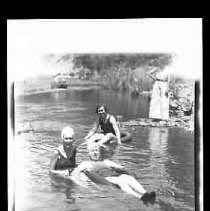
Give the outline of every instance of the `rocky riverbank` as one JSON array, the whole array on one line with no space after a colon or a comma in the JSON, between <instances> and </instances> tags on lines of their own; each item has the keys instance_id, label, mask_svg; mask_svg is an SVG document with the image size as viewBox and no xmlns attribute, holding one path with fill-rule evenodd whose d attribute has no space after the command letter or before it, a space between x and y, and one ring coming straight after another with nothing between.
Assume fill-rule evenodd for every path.
<instances>
[{"instance_id":1,"label":"rocky riverbank","mask_svg":"<svg viewBox=\"0 0 210 211\"><path fill-rule=\"evenodd\" d=\"M194 108L195 100L195 81L191 80L182 80L174 84L169 87L169 110L170 118L167 120L160 120L158 121L153 119L145 118L140 118L133 120L125 122L121 122L122 126L132 126L153 127L180 127L184 128L188 131L190 132L194 132L194 116L195 112ZM146 94L150 96L151 96L151 92L146 92L144 93L139 93L142 94Z\"/></svg>"},{"instance_id":2,"label":"rocky riverbank","mask_svg":"<svg viewBox=\"0 0 210 211\"><path fill-rule=\"evenodd\" d=\"M130 126L134 126L151 127L180 127L184 128L188 131L190 132L194 132L194 118L193 116L189 116L187 117L178 118L176 117L172 117L168 120L156 121L152 119L142 118L140 118L133 120L125 122L121 122L122 127Z\"/></svg>"}]
</instances>

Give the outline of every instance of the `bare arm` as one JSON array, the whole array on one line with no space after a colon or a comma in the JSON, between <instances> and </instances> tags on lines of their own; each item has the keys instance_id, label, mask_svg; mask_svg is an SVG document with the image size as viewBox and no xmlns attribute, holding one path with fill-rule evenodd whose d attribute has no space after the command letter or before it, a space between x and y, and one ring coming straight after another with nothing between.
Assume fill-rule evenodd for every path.
<instances>
[{"instance_id":1,"label":"bare arm","mask_svg":"<svg viewBox=\"0 0 210 211\"><path fill-rule=\"evenodd\" d=\"M148 75L154 80L156 80L155 76L151 74Z\"/></svg>"},{"instance_id":2,"label":"bare arm","mask_svg":"<svg viewBox=\"0 0 210 211\"><path fill-rule=\"evenodd\" d=\"M88 161L84 161L76 167L70 174L70 177L75 183L84 187L88 187L88 183L86 183L90 181L90 179L86 176L85 171L87 171L90 166L90 163Z\"/></svg>"},{"instance_id":3,"label":"bare arm","mask_svg":"<svg viewBox=\"0 0 210 211\"><path fill-rule=\"evenodd\" d=\"M113 168L111 167L121 169L125 168L121 165L109 160L104 160L104 162L107 166Z\"/></svg>"},{"instance_id":4,"label":"bare arm","mask_svg":"<svg viewBox=\"0 0 210 211\"><path fill-rule=\"evenodd\" d=\"M153 69L149 71L148 75L154 80L156 80L156 78L153 74L159 69L157 68L153 68Z\"/></svg>"},{"instance_id":5,"label":"bare arm","mask_svg":"<svg viewBox=\"0 0 210 211\"><path fill-rule=\"evenodd\" d=\"M54 170L55 168L56 163L58 159L59 154L57 150L54 150L53 156L52 156L50 164L50 170Z\"/></svg>"},{"instance_id":6,"label":"bare arm","mask_svg":"<svg viewBox=\"0 0 210 211\"><path fill-rule=\"evenodd\" d=\"M93 126L93 127L90 131L87 136L86 135L84 139L87 140L93 135L95 134L99 126L98 122L96 121Z\"/></svg>"},{"instance_id":7,"label":"bare arm","mask_svg":"<svg viewBox=\"0 0 210 211\"><path fill-rule=\"evenodd\" d=\"M89 161L84 161L78 165L72 172L71 175L77 175L85 171L90 168L91 163L90 165Z\"/></svg>"},{"instance_id":8,"label":"bare arm","mask_svg":"<svg viewBox=\"0 0 210 211\"><path fill-rule=\"evenodd\" d=\"M117 172L123 174L128 174L134 177L136 177L136 174L135 173L130 171L130 170L128 171L125 167L114 162L109 160L104 160L104 161L107 165L108 166L113 169Z\"/></svg>"},{"instance_id":9,"label":"bare arm","mask_svg":"<svg viewBox=\"0 0 210 211\"><path fill-rule=\"evenodd\" d=\"M121 136L119 127L116 120L112 115L110 118L110 122L111 122L116 135L117 140L118 144L122 144L121 141Z\"/></svg>"}]
</instances>

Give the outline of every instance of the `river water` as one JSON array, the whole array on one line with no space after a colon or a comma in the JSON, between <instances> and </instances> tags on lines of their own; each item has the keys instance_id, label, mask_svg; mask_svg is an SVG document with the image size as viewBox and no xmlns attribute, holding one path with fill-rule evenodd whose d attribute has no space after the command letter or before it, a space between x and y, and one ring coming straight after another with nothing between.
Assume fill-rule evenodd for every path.
<instances>
[{"instance_id":1,"label":"river water","mask_svg":"<svg viewBox=\"0 0 210 211\"><path fill-rule=\"evenodd\" d=\"M181 128L157 128L153 127L149 128L143 127L126 127L126 130L132 133L133 137L132 142L127 143L119 148L115 147L104 153L104 156L125 166L136 173L138 181L149 191L155 190L157 194L157 200L155 204L151 205L144 205L141 200L123 192L118 188L101 185L96 186L92 185L86 188L75 184L72 181L55 178L49 175L49 164L53 149L61 144L60 136L60 132L63 127L70 124L75 130L76 134L76 139L80 140L85 136L91 127L95 118L94 110L97 102L106 102L110 113L123 116L123 121L127 121L133 119L141 117L148 117L149 107L149 101L148 97L143 95L136 99L134 99L127 93L112 92L108 90L92 89L94 90L64 90L57 92L52 92L40 93L16 97L15 102L15 122L18 124L23 122L32 124L34 131L27 133L23 133L16 138L15 165L16 170L15 195L15 205L16 211L42 210L61 211L69 210L96 211L106 211L110 210L123 211L128 210L132 211L143 210L195 210L194 181L194 135ZM85 147L79 147L77 157L77 163L88 159L87 152Z\"/></svg>"}]
</instances>

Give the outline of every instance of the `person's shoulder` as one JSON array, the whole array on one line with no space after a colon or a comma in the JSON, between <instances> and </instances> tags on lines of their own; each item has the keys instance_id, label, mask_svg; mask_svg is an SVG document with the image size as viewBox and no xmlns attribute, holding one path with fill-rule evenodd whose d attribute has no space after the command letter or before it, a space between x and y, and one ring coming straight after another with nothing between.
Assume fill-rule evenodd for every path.
<instances>
[{"instance_id":1,"label":"person's shoulder","mask_svg":"<svg viewBox=\"0 0 210 211\"><path fill-rule=\"evenodd\" d=\"M116 117L115 116L110 114L109 118L110 120L110 122L116 122Z\"/></svg>"},{"instance_id":2,"label":"person's shoulder","mask_svg":"<svg viewBox=\"0 0 210 211\"><path fill-rule=\"evenodd\" d=\"M55 149L59 151L63 150L63 145L61 145L55 148Z\"/></svg>"},{"instance_id":3,"label":"person's shoulder","mask_svg":"<svg viewBox=\"0 0 210 211\"><path fill-rule=\"evenodd\" d=\"M59 146L55 148L54 147L54 152L55 154L60 152L63 151L63 145L61 145Z\"/></svg>"},{"instance_id":4,"label":"person's shoulder","mask_svg":"<svg viewBox=\"0 0 210 211\"><path fill-rule=\"evenodd\" d=\"M76 144L76 141L72 146L73 150L75 150L76 151L79 146L80 145Z\"/></svg>"}]
</instances>

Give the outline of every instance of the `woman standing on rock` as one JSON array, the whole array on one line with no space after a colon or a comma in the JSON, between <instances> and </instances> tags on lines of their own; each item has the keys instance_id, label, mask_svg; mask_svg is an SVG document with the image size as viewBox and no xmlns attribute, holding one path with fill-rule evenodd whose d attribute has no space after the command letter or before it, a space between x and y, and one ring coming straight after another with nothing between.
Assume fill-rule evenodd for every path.
<instances>
[{"instance_id":1,"label":"woman standing on rock","mask_svg":"<svg viewBox=\"0 0 210 211\"><path fill-rule=\"evenodd\" d=\"M168 74L163 66L159 64L157 68L156 64L154 68L149 72L149 75L154 81L151 99L150 103L149 118L155 119L158 120L168 120L169 118L169 106L168 87Z\"/></svg>"}]
</instances>

